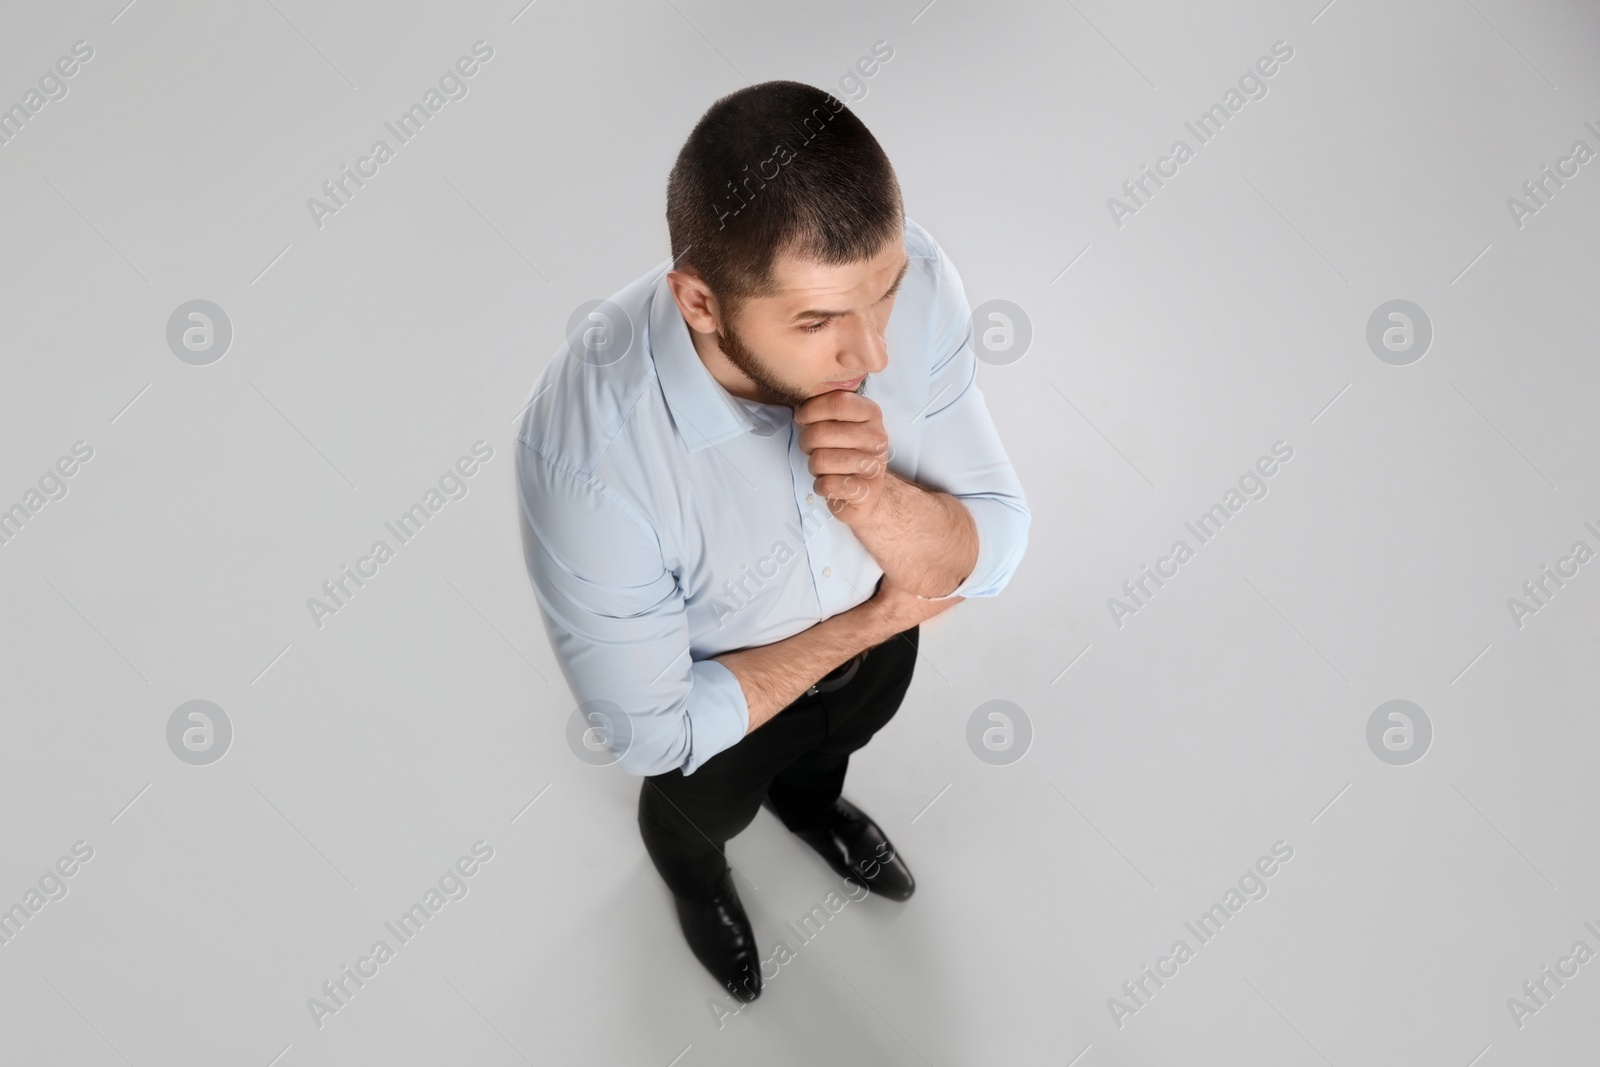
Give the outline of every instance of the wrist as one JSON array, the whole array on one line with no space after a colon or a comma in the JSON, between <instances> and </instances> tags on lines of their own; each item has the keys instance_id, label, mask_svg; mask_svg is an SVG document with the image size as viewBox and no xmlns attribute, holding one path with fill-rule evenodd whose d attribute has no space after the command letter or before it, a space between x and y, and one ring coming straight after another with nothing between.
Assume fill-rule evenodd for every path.
<instances>
[{"instance_id":1,"label":"wrist","mask_svg":"<svg viewBox=\"0 0 1600 1067\"><path fill-rule=\"evenodd\" d=\"M903 518L899 514L902 505L901 496L907 487L906 483L894 476L891 472L885 471L877 499L873 503L870 511L850 523L855 534L864 541L873 540L883 531L903 526Z\"/></svg>"}]
</instances>

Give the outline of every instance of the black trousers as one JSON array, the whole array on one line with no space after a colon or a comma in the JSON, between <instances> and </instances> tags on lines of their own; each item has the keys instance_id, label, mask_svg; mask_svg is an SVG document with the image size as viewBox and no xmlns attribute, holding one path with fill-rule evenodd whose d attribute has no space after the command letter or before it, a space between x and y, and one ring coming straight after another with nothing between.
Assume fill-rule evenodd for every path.
<instances>
[{"instance_id":1,"label":"black trousers","mask_svg":"<svg viewBox=\"0 0 1600 1067\"><path fill-rule=\"evenodd\" d=\"M870 649L847 683L834 690L803 695L730 748L715 755L688 776L677 770L643 778L637 818L648 853L665 882L677 895L694 898L711 895L728 867L724 852L727 842L753 821L765 796L787 828L796 831L820 827L841 793L851 753L861 748L894 716L909 686L917 655L919 629L914 627Z\"/></svg>"}]
</instances>

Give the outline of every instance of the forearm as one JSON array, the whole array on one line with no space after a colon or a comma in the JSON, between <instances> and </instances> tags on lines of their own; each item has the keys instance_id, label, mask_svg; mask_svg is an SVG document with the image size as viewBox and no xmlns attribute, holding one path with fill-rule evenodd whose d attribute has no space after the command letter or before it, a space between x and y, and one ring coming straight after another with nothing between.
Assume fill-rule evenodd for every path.
<instances>
[{"instance_id":1,"label":"forearm","mask_svg":"<svg viewBox=\"0 0 1600 1067\"><path fill-rule=\"evenodd\" d=\"M937 597L949 595L970 575L977 561L979 543L976 525L968 508L952 495L926 489L887 472L882 497L870 519L856 526L854 532L889 578L922 597Z\"/></svg>"},{"instance_id":2,"label":"forearm","mask_svg":"<svg viewBox=\"0 0 1600 1067\"><path fill-rule=\"evenodd\" d=\"M797 699L818 680L862 651L889 639L903 628L872 600L817 623L801 633L767 645L733 651L714 657L735 675L744 694L749 711L747 735Z\"/></svg>"}]
</instances>

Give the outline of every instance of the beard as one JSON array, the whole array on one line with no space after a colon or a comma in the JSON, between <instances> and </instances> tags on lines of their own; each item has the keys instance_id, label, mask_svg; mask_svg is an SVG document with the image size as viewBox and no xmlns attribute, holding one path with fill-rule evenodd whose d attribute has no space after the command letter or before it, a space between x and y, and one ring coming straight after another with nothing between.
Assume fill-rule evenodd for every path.
<instances>
[{"instance_id":1,"label":"beard","mask_svg":"<svg viewBox=\"0 0 1600 1067\"><path fill-rule=\"evenodd\" d=\"M809 395L784 382L770 367L747 346L730 323L714 333L721 350L732 364L754 382L758 389L767 395L765 402L797 407L809 399Z\"/></svg>"},{"instance_id":2,"label":"beard","mask_svg":"<svg viewBox=\"0 0 1600 1067\"><path fill-rule=\"evenodd\" d=\"M765 402L797 408L813 396L782 380L765 360L755 354L744 342L729 322L714 333L720 349L732 364L754 382L758 389L766 394ZM860 393L865 387L865 377L854 392Z\"/></svg>"}]
</instances>

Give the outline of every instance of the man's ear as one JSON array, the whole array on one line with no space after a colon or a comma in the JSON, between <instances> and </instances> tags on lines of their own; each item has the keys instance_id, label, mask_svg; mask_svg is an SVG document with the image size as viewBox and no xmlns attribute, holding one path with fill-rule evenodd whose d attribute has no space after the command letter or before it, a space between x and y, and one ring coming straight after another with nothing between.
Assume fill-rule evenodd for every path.
<instances>
[{"instance_id":1,"label":"man's ear","mask_svg":"<svg viewBox=\"0 0 1600 1067\"><path fill-rule=\"evenodd\" d=\"M670 270L666 276L679 310L688 326L698 333L714 333L717 329L715 316L719 311L715 297L702 279L690 270Z\"/></svg>"}]
</instances>

